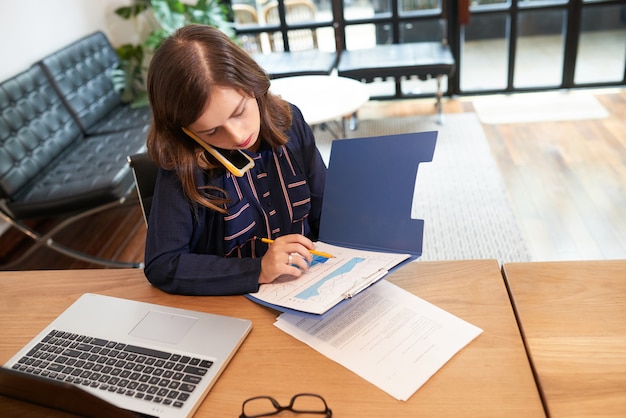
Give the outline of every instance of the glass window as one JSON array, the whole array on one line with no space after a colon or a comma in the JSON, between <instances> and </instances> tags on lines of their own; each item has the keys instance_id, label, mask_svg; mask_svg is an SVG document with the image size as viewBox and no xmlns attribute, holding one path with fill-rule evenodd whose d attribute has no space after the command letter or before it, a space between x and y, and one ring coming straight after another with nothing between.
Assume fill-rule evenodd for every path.
<instances>
[{"instance_id":1,"label":"glass window","mask_svg":"<svg viewBox=\"0 0 626 418\"><path fill-rule=\"evenodd\" d=\"M394 80L390 79L385 80L377 80L371 83L367 83L366 86L371 97L394 97L396 89L396 85Z\"/></svg>"},{"instance_id":2,"label":"glass window","mask_svg":"<svg viewBox=\"0 0 626 418\"><path fill-rule=\"evenodd\" d=\"M234 17L235 27L238 29L243 29L253 27L257 27L259 24L258 10L254 1L239 0L235 0L232 5ZM263 49L262 35L253 34L240 34L237 36L240 46L249 53L260 53Z\"/></svg>"},{"instance_id":3,"label":"glass window","mask_svg":"<svg viewBox=\"0 0 626 418\"><path fill-rule=\"evenodd\" d=\"M555 86L561 85L563 68L565 35L564 37L566 13L564 10L542 10L522 12L518 15L518 35L516 47L514 82L514 87L532 87Z\"/></svg>"},{"instance_id":4,"label":"glass window","mask_svg":"<svg viewBox=\"0 0 626 418\"><path fill-rule=\"evenodd\" d=\"M421 95L434 96L437 90L437 80L433 78L426 80L421 80L418 78L410 78L412 79L402 80L401 85L402 94L407 95ZM441 81L441 91L445 92L447 89L447 77L443 77Z\"/></svg>"},{"instance_id":5,"label":"glass window","mask_svg":"<svg viewBox=\"0 0 626 418\"><path fill-rule=\"evenodd\" d=\"M376 46L378 27L384 25L366 24L360 24L358 25L347 25L345 29L346 35L346 49L351 50L369 48Z\"/></svg>"},{"instance_id":6,"label":"glass window","mask_svg":"<svg viewBox=\"0 0 626 418\"><path fill-rule=\"evenodd\" d=\"M421 12L434 11L436 12L441 10L441 0L400 0L399 3L400 9L400 13Z\"/></svg>"},{"instance_id":7,"label":"glass window","mask_svg":"<svg viewBox=\"0 0 626 418\"><path fill-rule=\"evenodd\" d=\"M238 28L250 24L262 25L267 24L276 25L280 23L278 9L279 2L276 0L232 0L232 5L235 16L235 22ZM283 0L286 13L286 20L287 24L307 22L332 22L332 5L330 0Z\"/></svg>"},{"instance_id":8,"label":"glass window","mask_svg":"<svg viewBox=\"0 0 626 418\"><path fill-rule=\"evenodd\" d=\"M292 51L316 48L335 51L334 34L332 27L332 3L328 0L284 0L285 20L288 28L291 25L314 24L322 22L328 23L328 27L305 29L294 29L289 31L289 47ZM268 26L276 27L280 26L279 2L263 0L234 0L232 5L234 13L236 28L241 29ZM284 45L281 32L269 32L258 34L242 34L238 36L240 43L248 52L257 52L284 51Z\"/></svg>"},{"instance_id":9,"label":"glass window","mask_svg":"<svg viewBox=\"0 0 626 418\"><path fill-rule=\"evenodd\" d=\"M533 7L547 5L563 4L567 4L569 0L523 0L519 2L520 7Z\"/></svg>"},{"instance_id":10,"label":"glass window","mask_svg":"<svg viewBox=\"0 0 626 418\"><path fill-rule=\"evenodd\" d=\"M438 19L431 19L425 20L420 20L410 21L401 23L400 28L400 43L417 42L440 42L445 38L444 31L444 23Z\"/></svg>"},{"instance_id":11,"label":"glass window","mask_svg":"<svg viewBox=\"0 0 626 418\"><path fill-rule=\"evenodd\" d=\"M376 16L387 16L391 15L391 0L343 0L344 12L344 16L347 21L368 18Z\"/></svg>"},{"instance_id":12,"label":"glass window","mask_svg":"<svg viewBox=\"0 0 626 418\"><path fill-rule=\"evenodd\" d=\"M624 63L626 59L626 5L608 5L610 6L584 8L582 11L581 24L574 81L577 84L607 82L613 82L622 80L624 76Z\"/></svg>"},{"instance_id":13,"label":"glass window","mask_svg":"<svg viewBox=\"0 0 626 418\"><path fill-rule=\"evenodd\" d=\"M299 29L297 30L292 30L288 31L289 43L289 49L292 51L297 51L315 49L319 48L318 47L317 29ZM271 51L284 51L283 37L281 32L269 32L268 34Z\"/></svg>"},{"instance_id":14,"label":"glass window","mask_svg":"<svg viewBox=\"0 0 626 418\"><path fill-rule=\"evenodd\" d=\"M314 2L310 0L284 0L285 14L285 18L287 25L294 24L319 22L320 21L330 21L330 17L327 7L325 12ZM263 21L274 26L280 24L279 11L279 6L278 1L269 1L262 8Z\"/></svg>"},{"instance_id":15,"label":"glass window","mask_svg":"<svg viewBox=\"0 0 626 418\"><path fill-rule=\"evenodd\" d=\"M470 10L472 11L479 10L483 10L495 8L502 8L502 6L510 6L511 3L510 0L472 0L470 3Z\"/></svg>"},{"instance_id":16,"label":"glass window","mask_svg":"<svg viewBox=\"0 0 626 418\"><path fill-rule=\"evenodd\" d=\"M484 90L505 89L507 85L509 51L508 47L509 39L509 16L505 14L490 14L488 15L472 15L469 24L463 27L462 31L461 52L460 87L462 91L477 91Z\"/></svg>"}]
</instances>

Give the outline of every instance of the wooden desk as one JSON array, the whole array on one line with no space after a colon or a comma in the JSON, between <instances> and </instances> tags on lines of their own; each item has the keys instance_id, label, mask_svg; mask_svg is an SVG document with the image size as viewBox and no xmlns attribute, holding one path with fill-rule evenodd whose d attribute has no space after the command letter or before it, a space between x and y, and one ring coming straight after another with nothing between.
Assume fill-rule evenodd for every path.
<instances>
[{"instance_id":1,"label":"wooden desk","mask_svg":"<svg viewBox=\"0 0 626 418\"><path fill-rule=\"evenodd\" d=\"M581 261L504 264L504 271L526 343L548 413L552 417L626 417L626 260L614 261Z\"/></svg>"},{"instance_id":2,"label":"wooden desk","mask_svg":"<svg viewBox=\"0 0 626 418\"><path fill-rule=\"evenodd\" d=\"M217 297L196 297L168 295L149 285L141 270L92 270L9 272L0 272L0 327L3 333L0 343L0 363L4 363L48 323L84 292L92 292L208 312L248 318L253 321L253 330L202 405L196 416L234 417L239 415L243 400L256 395L270 395L285 404L294 393L309 392L321 394L332 409L335 417L414 417L418 416L527 417L543 416L544 412L496 260L449 262L417 262L406 266L390 276L389 280L483 329L484 333L462 350L406 402L398 401L373 385L273 326L276 312L256 304L241 296Z\"/></svg>"}]
</instances>

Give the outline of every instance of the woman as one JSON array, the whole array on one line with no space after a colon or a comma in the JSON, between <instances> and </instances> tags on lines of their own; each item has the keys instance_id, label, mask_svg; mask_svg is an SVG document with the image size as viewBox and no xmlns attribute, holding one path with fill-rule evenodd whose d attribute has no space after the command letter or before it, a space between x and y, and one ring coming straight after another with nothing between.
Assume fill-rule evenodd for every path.
<instances>
[{"instance_id":1,"label":"woman","mask_svg":"<svg viewBox=\"0 0 626 418\"><path fill-rule=\"evenodd\" d=\"M147 142L149 156L160 165L149 218L145 256L145 274L149 281L166 292L193 295L223 295L256 292L262 283L269 283L282 276L299 277L307 268L318 232L326 171L311 130L296 107L269 92L270 81L267 75L249 55L218 29L201 25L190 25L179 30L158 48L149 66L147 84L153 119ZM213 146L228 159L241 150L254 160L254 166L240 177L235 176L206 150L207 146ZM271 246L261 242L261 238L275 239Z\"/></svg>"}]
</instances>

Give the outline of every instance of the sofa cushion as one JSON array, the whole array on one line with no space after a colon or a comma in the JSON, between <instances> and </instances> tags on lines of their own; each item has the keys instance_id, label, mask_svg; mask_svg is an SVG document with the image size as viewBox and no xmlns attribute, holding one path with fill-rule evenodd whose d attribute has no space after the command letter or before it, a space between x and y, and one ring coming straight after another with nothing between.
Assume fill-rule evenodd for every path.
<instances>
[{"instance_id":1,"label":"sofa cushion","mask_svg":"<svg viewBox=\"0 0 626 418\"><path fill-rule=\"evenodd\" d=\"M120 133L113 133L87 137L75 143L35 177L6 204L14 218L20 219L43 215L47 216L87 209L116 200L128 195L134 188L134 181L131 170L128 165L126 156L146 151L145 140L148 127L131 129Z\"/></svg>"},{"instance_id":2,"label":"sofa cushion","mask_svg":"<svg viewBox=\"0 0 626 418\"><path fill-rule=\"evenodd\" d=\"M150 107L146 106L134 108L127 104L123 104L114 109L84 132L88 135L96 135L137 128L142 128L149 125L151 120L151 111Z\"/></svg>"}]
</instances>

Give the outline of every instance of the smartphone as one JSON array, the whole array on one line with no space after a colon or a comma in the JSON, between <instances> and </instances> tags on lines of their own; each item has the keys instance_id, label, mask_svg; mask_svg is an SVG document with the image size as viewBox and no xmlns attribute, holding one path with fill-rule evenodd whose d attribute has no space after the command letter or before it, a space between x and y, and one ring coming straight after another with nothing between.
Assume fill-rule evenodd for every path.
<instances>
[{"instance_id":1,"label":"smartphone","mask_svg":"<svg viewBox=\"0 0 626 418\"><path fill-rule=\"evenodd\" d=\"M184 133L193 139L209 152L212 155L230 172L237 177L242 177L246 171L254 167L254 163L253 159L241 150L236 150L231 153L228 158L215 148L203 141L193 133L184 127L182 129Z\"/></svg>"}]
</instances>

